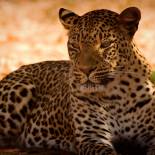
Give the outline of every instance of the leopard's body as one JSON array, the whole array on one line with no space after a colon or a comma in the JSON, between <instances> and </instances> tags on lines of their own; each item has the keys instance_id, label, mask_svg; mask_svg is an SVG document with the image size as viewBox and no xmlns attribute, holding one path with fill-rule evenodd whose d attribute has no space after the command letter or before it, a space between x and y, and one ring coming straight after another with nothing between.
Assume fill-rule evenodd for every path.
<instances>
[{"instance_id":1,"label":"leopard's body","mask_svg":"<svg viewBox=\"0 0 155 155\"><path fill-rule=\"evenodd\" d=\"M52 148L68 150L72 151L81 155L114 155L118 154L125 155L155 155L155 90L154 86L150 80L151 68L146 59L139 52L132 40L133 36L137 29L140 18L140 11L134 7L126 9L120 14L107 10L98 10L89 12L83 16L79 16L68 10L60 9L59 16L61 21L65 28L69 30L68 50L70 57L70 61L50 61L24 66L13 72L0 81L0 145L17 145L23 147L36 148Z\"/></svg>"}]
</instances>

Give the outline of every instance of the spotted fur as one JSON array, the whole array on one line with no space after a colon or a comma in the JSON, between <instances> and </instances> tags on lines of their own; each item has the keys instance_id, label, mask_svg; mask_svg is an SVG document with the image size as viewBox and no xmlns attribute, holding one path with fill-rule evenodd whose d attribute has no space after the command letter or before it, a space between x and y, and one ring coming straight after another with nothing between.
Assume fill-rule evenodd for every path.
<instances>
[{"instance_id":1,"label":"spotted fur","mask_svg":"<svg viewBox=\"0 0 155 155\"><path fill-rule=\"evenodd\" d=\"M141 17L140 10L134 6L126 9L119 14L115 12L105 9L92 11L80 16L66 9L60 9L59 13L59 17L62 24L68 31L68 52L70 57L70 61L48 61L24 66L6 76L0 83L0 145L13 145L31 148L51 148L62 149L72 151L80 155L155 155L155 90L154 86L150 80L151 68L148 62L136 47L133 41L133 37L137 29Z\"/></svg>"}]
</instances>

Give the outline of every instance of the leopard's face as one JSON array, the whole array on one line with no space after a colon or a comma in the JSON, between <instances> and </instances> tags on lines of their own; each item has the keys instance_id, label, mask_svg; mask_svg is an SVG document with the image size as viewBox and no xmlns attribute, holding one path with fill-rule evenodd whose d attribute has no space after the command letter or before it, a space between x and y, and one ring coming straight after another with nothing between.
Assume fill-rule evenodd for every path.
<instances>
[{"instance_id":1,"label":"leopard's face","mask_svg":"<svg viewBox=\"0 0 155 155\"><path fill-rule=\"evenodd\" d=\"M118 35L109 35L114 31L116 30L112 29L105 29L103 34L101 29L102 27L103 26L99 23L94 27L98 27L98 30L92 26L90 29L93 30L93 33L88 30L89 31L86 31L75 26L69 34L68 47L68 51L73 64L72 76L74 80L74 83L76 83L79 85L79 89L85 91L101 91L108 81L111 81L112 79L110 76L111 73L117 69L118 61L118 48L117 44L118 40Z\"/></svg>"},{"instance_id":2,"label":"leopard's face","mask_svg":"<svg viewBox=\"0 0 155 155\"><path fill-rule=\"evenodd\" d=\"M132 39L134 34L137 29L138 23L140 19L140 12L135 8L129 8L124 10L120 15L114 12L107 10L100 10L92 11L87 13L82 16L79 16L72 12L64 9L60 9L60 19L65 28L69 29L68 36L68 49L69 55L73 65L71 72L72 82L80 91L87 92L94 92L103 91L110 82L114 80L116 74L121 73L121 71L126 69L131 53L129 51L133 48Z\"/></svg>"}]
</instances>

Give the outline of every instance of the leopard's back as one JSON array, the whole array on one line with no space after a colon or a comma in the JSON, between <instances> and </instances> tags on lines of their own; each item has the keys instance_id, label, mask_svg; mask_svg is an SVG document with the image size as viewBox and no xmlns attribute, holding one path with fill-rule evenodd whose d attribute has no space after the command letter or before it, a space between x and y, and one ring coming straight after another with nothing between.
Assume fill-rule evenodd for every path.
<instances>
[{"instance_id":1,"label":"leopard's back","mask_svg":"<svg viewBox=\"0 0 155 155\"><path fill-rule=\"evenodd\" d=\"M2 141L0 145L19 145L12 142L9 139L20 138L20 134L23 132L25 123L29 120L36 109L38 109L36 113L38 118L40 119L46 116L44 115L42 109L39 114L39 106L40 107L47 110L46 115L52 111L53 117L57 114L56 110L61 110L61 107L65 107L67 103L69 91L69 74L68 72L70 68L70 61L48 61L39 63L27 65L21 67L17 70L13 72L0 81L0 134ZM56 122L60 118L56 118L55 120ZM63 102L64 99L67 102ZM43 125L47 125L44 122ZM54 125L57 123L55 122Z\"/></svg>"}]
</instances>

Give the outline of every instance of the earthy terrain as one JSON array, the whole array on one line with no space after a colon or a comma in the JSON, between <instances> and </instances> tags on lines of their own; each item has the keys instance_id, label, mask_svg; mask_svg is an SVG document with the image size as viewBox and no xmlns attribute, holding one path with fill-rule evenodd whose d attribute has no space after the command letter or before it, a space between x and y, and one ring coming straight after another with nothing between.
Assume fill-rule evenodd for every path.
<instances>
[{"instance_id":1,"label":"earthy terrain","mask_svg":"<svg viewBox=\"0 0 155 155\"><path fill-rule=\"evenodd\" d=\"M68 59L67 49L66 47L67 37L66 32L59 22L58 17L58 10L62 7L67 8L74 11L79 14L82 14L88 11L96 9L100 9L104 8L113 10L119 12L125 8L131 6L136 6L140 8L142 13L142 18L139 26L139 30L135 36L136 43L138 44L139 48L148 59L151 64L155 64L155 51L154 53L155 45L155 4L154 0L100 0L54 0L0 0L0 79L10 72L16 69L20 66L24 64L34 63L36 62L48 60L55 60ZM6 148L1 151L0 155L25 155L29 154L33 155L40 154L33 151L30 153L22 152L16 149L10 149ZM45 151L39 151L41 155L49 154L52 155L57 153L49 151L43 150ZM56 154L68 154L69 153L62 151Z\"/></svg>"}]
</instances>

